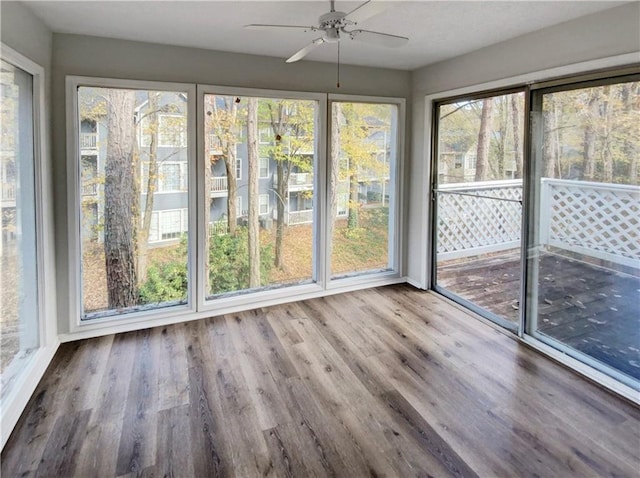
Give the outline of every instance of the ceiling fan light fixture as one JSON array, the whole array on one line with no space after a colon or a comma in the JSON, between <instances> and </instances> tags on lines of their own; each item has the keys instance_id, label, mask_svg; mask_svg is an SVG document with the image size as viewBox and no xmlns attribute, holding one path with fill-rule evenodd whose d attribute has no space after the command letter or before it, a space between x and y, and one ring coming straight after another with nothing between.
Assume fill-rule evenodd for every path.
<instances>
[{"instance_id":1,"label":"ceiling fan light fixture","mask_svg":"<svg viewBox=\"0 0 640 478\"><path fill-rule=\"evenodd\" d=\"M324 41L328 43L336 43L341 40L340 39L340 34L338 28L331 28L325 31Z\"/></svg>"}]
</instances>

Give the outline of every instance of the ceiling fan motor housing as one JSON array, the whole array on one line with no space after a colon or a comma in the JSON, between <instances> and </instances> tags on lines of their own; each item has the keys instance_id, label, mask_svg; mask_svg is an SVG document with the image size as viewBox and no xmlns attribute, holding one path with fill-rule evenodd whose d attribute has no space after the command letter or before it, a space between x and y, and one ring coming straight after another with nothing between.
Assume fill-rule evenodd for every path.
<instances>
[{"instance_id":1,"label":"ceiling fan motor housing","mask_svg":"<svg viewBox=\"0 0 640 478\"><path fill-rule=\"evenodd\" d=\"M347 22L342 19L347 15L345 12L341 12L333 11L320 16L318 21L321 29L326 30L333 28L340 29L338 28L344 27Z\"/></svg>"}]
</instances>

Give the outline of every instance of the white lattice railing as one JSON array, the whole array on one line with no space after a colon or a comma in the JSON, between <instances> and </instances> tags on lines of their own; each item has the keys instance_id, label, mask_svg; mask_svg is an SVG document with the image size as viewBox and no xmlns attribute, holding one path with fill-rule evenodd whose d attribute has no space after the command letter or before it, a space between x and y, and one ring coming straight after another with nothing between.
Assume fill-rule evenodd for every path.
<instances>
[{"instance_id":1,"label":"white lattice railing","mask_svg":"<svg viewBox=\"0 0 640 478\"><path fill-rule=\"evenodd\" d=\"M559 248L637 268L640 266L640 188L636 186L543 178L541 182L541 216L539 236L539 244Z\"/></svg>"},{"instance_id":2,"label":"white lattice railing","mask_svg":"<svg viewBox=\"0 0 640 478\"><path fill-rule=\"evenodd\" d=\"M554 247L637 268L640 267L640 188L636 186L542 178L540 192L540 226L538 232L538 243L541 248ZM446 184L438 187L438 260L447 260L512 249L520 246L521 214L522 181L517 180L490 182Z\"/></svg>"},{"instance_id":3,"label":"white lattice railing","mask_svg":"<svg viewBox=\"0 0 640 478\"><path fill-rule=\"evenodd\" d=\"M438 189L438 260L448 260L516 248L520 246L520 236L522 207L520 203L522 196L522 180L507 180L470 183L442 184Z\"/></svg>"}]
</instances>

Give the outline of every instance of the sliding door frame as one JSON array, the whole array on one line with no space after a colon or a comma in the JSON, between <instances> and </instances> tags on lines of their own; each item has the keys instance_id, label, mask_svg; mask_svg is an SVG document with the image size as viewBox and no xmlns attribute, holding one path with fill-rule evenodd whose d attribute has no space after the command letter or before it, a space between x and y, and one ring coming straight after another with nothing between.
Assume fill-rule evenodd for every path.
<instances>
[{"instance_id":1,"label":"sliding door frame","mask_svg":"<svg viewBox=\"0 0 640 478\"><path fill-rule=\"evenodd\" d=\"M530 119L531 127L529 137L530 146L529 153L532 159L528 176L531 187L526 196L527 202L535 208L528 210L526 242L523 246L523 251L535 258L538 254L535 235L537 235L540 212L540 196L537 178L538 169L533 161L541 161L539 153L543 140L542 104L544 95L559 92L571 91L586 88L610 85L630 81L640 81L640 67L636 68L621 68L599 72L595 72L585 75L579 75L532 85L530 89L530 98L528 102L531 106ZM583 363L594 370L604 374L633 389L640 390L640 383L614 368L578 350L567 345L559 340L541 333L537 331L538 310L537 310L538 300L529 300L529 291L525 290L524 300L526 321L521 334L529 340L550 347L575 360ZM528 273L524 279L536 289L536 298L537 294L538 275L537 261L533 267L529 263L528 257L523 257L527 263Z\"/></svg>"},{"instance_id":2,"label":"sliding door frame","mask_svg":"<svg viewBox=\"0 0 640 478\"><path fill-rule=\"evenodd\" d=\"M425 287L449 298L435 287L435 217L434 191L437 177L437 105L448 100L472 97L489 93L508 91L519 88L525 90L525 102L523 168L523 197L522 254L521 252L522 267L520 317L517 334L512 335L515 339L566 366L589 379L635 403L640 405L640 395L637 389L594 366L589 359L578 359L559 348L555 348L527 332L528 326L525 321L529 314L526 293L529 282L535 279L528 265L528 238L531 232L530 223L533 192L531 182L533 174L532 133L536 126L532 117L532 101L536 90L599 80L612 76L619 77L639 73L638 53L630 53L526 74L444 92L425 95L425 124L429 133L425 135L424 148L428 171L424 199L427 203L424 216L426 226L427 252L424 256ZM469 309L485 319L484 315L473 308Z\"/></svg>"},{"instance_id":3,"label":"sliding door frame","mask_svg":"<svg viewBox=\"0 0 640 478\"><path fill-rule=\"evenodd\" d=\"M524 324L524 313L525 279L526 257L524 253L527 223L525 211L527 206L528 172L529 159L528 154L528 145L529 89L527 85L513 85L503 88L498 88L437 98L432 100L431 116L431 158L429 184L430 195L429 200L430 236L429 261L431 265L430 276L430 288L440 294L507 330L521 336ZM521 206L521 220L520 259L521 268L520 293L520 304L518 312L518 321L514 323L438 285L437 278L438 269L436 265L438 241L437 214L438 189L439 117L440 108L444 105L464 101L469 101L492 97L512 94L523 93L524 97L523 124L522 176L523 188Z\"/></svg>"}]
</instances>

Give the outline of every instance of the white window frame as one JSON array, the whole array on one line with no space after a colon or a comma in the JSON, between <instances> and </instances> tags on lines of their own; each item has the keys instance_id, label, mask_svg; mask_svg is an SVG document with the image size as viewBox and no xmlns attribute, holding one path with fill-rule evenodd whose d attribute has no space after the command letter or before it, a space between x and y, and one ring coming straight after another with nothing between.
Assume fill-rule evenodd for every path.
<instances>
[{"instance_id":1,"label":"white window frame","mask_svg":"<svg viewBox=\"0 0 640 478\"><path fill-rule=\"evenodd\" d=\"M258 213L261 217L262 216L269 214L269 194L259 194L258 209ZM264 207L264 212L263 209L263 205Z\"/></svg>"},{"instance_id":2,"label":"white window frame","mask_svg":"<svg viewBox=\"0 0 640 478\"><path fill-rule=\"evenodd\" d=\"M194 165L196 148L195 128L196 122L196 86L191 84L74 76L66 76L67 159L68 239L69 254L68 259L69 309L69 334L73 336L80 334L95 334L97 330L108 328L112 330L130 330L138 328L135 324L153 319L159 323L164 320L171 322L177 318L195 312L195 253L188 254L188 277L189 289L186 304L145 310L128 311L123 314L111 314L82 321L82 295L80 219L81 196L79 196L78 143L78 88L83 86L101 88L119 88L141 90L154 90L187 94L186 110L187 118L187 144L186 148L187 164ZM189 231L196 231L196 187L190 187L188 193ZM196 232L191 232L188 238L188 251L196 251ZM195 166L188 169L188 184L196 185Z\"/></svg>"},{"instance_id":3,"label":"white window frame","mask_svg":"<svg viewBox=\"0 0 640 478\"><path fill-rule=\"evenodd\" d=\"M270 126L262 126L264 127L259 127L258 132L258 144L263 145L270 145L273 141L274 137L273 132Z\"/></svg>"},{"instance_id":4,"label":"white window frame","mask_svg":"<svg viewBox=\"0 0 640 478\"><path fill-rule=\"evenodd\" d=\"M242 180L242 166L243 162L242 158L237 158L236 156L236 180Z\"/></svg>"},{"instance_id":5,"label":"white window frame","mask_svg":"<svg viewBox=\"0 0 640 478\"><path fill-rule=\"evenodd\" d=\"M260 179L264 179L269 178L270 168L269 166L270 160L268 157L259 157L259 177ZM263 170L265 171L265 174L262 174ZM264 167L263 164L263 160L264 162Z\"/></svg>"},{"instance_id":6,"label":"white window frame","mask_svg":"<svg viewBox=\"0 0 640 478\"><path fill-rule=\"evenodd\" d=\"M67 128L69 185L68 194L69 238L70 328L66 340L122 331L139 329L142 324L146 327L208 317L213 313L220 314L326 295L332 293L403 282L399 260L395 259L399 270L384 273L363 275L329 283L327 263L330 255L327 224L328 212L327 179L330 175L326 165L329 126L327 107L330 95L323 93L296 92L156 82L78 77L67 77ZM131 312L121 316L111 316L80 322L80 256L78 203L78 179L75 164L77 153L76 137L77 133L77 86L85 86L183 91L188 94L188 125L189 145L187 150L189 169L189 257L188 261L190 292L187 305L170 308ZM195 133L204 129L204 110L195 107L196 101L201 105L205 94L227 95L308 100L317 102L315 117L314 164L313 281L279 288L267 288L257 291L206 299L204 288L195 284L205 284L204 267L197 267L198 258L206 257L204 248L208 225L207 210L199 205L208 198L209 191L204 182L205 175L196 173L205 169L207 154L204 135ZM398 171L391 180L396 181L401 174L405 112L403 99L378 97L330 96L341 100L388 103L394 102L400 105L398 112ZM402 191L398 188L396 206L401 210ZM402 242L399 233L394 239L399 246Z\"/></svg>"},{"instance_id":7,"label":"white window frame","mask_svg":"<svg viewBox=\"0 0 640 478\"><path fill-rule=\"evenodd\" d=\"M237 197L236 195L236 217L239 218L243 216L242 201L242 196L238 195Z\"/></svg>"},{"instance_id":8,"label":"white window frame","mask_svg":"<svg viewBox=\"0 0 640 478\"><path fill-rule=\"evenodd\" d=\"M187 186L188 164L183 161L161 161L158 165L158 177L159 175L158 187L156 193L178 193L187 191ZM173 189L167 188L166 184L167 182L161 168L168 166L169 165L178 165L179 169L178 189Z\"/></svg>"},{"instance_id":9,"label":"white window frame","mask_svg":"<svg viewBox=\"0 0 640 478\"><path fill-rule=\"evenodd\" d=\"M373 103L394 105L397 109L397 120L396 131L391 133L395 138L395 158L388 157L393 167L390 167L389 189L393 191L393 207L389 207L388 258L389 270L381 271L364 271L333 278L331 278L331 253L327 254L325 258L325 270L328 289L341 288L364 284L390 283L394 281L401 281L404 272L402 260L403 254L403 236L404 232L401 226L401 219L404 215L403 192L404 162L404 138L406 110L406 100L402 98L361 96L352 95L330 94L328 98L328 111L332 110L333 103L362 103L369 104ZM333 238L325 237L326 244L331 244ZM328 175L330 175L332 166L328 160ZM328 116L329 130L331 132L331 115ZM331 215L326 215L327 224L331 219ZM326 139L331 143L331 138ZM392 139L388 138L391 145Z\"/></svg>"},{"instance_id":10,"label":"white window frame","mask_svg":"<svg viewBox=\"0 0 640 478\"><path fill-rule=\"evenodd\" d=\"M49 125L46 119L45 72L44 68L3 43L0 46L0 55L3 60L24 71L32 76L33 132L34 159L35 217L38 292L37 296L39 316L38 324L39 340L39 348L31 354L28 362L14 380L11 389L2 400L0 409L1 437L0 448L4 446L27 403L57 350L59 343L57 331L55 263L53 213L52 165L47 134Z\"/></svg>"}]
</instances>

